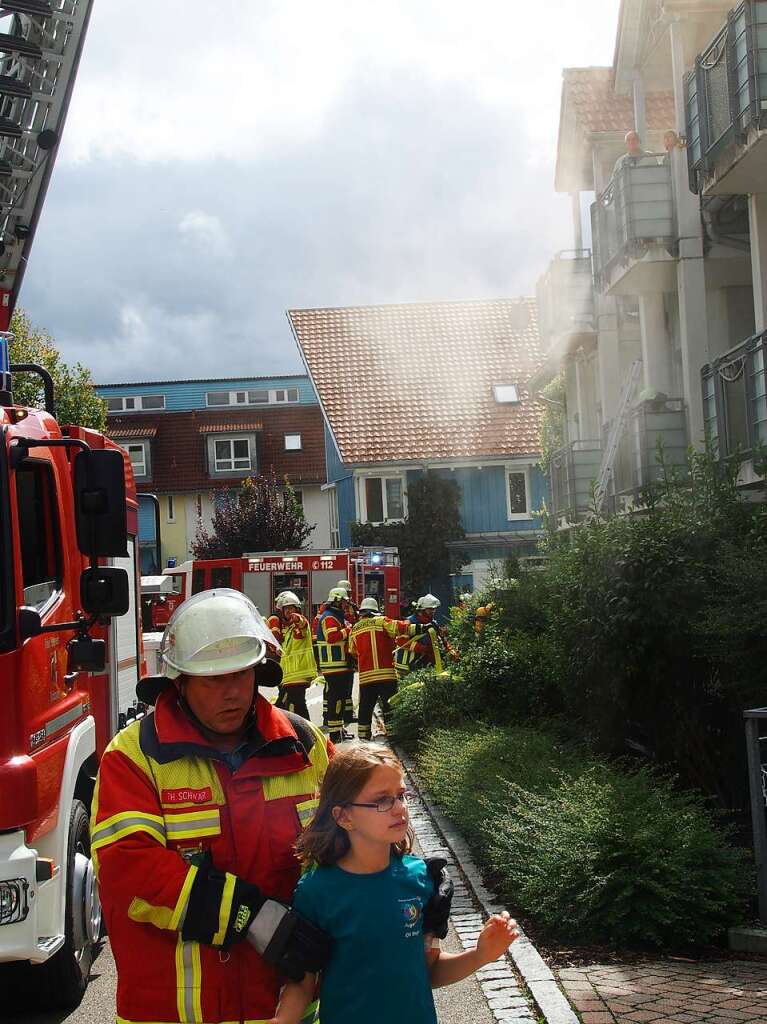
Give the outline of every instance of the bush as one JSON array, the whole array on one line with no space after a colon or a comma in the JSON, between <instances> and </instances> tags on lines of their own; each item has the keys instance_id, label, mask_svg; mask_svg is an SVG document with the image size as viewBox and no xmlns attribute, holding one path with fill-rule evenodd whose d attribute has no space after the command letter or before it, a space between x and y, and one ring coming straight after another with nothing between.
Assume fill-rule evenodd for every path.
<instances>
[{"instance_id":1,"label":"bush","mask_svg":"<svg viewBox=\"0 0 767 1024\"><path fill-rule=\"evenodd\" d=\"M392 710L391 727L395 739L407 749L413 750L426 730L439 726L458 723L466 713L460 681L447 675L437 675L433 669L422 669L409 674L401 681L399 691L391 701Z\"/></svg>"},{"instance_id":2,"label":"bush","mask_svg":"<svg viewBox=\"0 0 767 1024\"><path fill-rule=\"evenodd\" d=\"M479 733L465 729L436 729L419 750L418 769L438 803L459 826L482 864L492 873L509 905L529 916L553 938L570 942L604 942L626 947L676 948L709 942L742 918L749 876L740 853L733 850L700 797L680 791L653 772L606 765L577 748L562 746L553 735L525 728L492 729Z\"/></svg>"}]
</instances>

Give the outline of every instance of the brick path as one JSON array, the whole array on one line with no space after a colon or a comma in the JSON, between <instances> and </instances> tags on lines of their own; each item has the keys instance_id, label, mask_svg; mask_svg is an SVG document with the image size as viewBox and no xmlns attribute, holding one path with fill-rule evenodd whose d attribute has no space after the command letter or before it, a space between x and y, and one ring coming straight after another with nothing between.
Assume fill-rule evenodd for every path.
<instances>
[{"instance_id":1,"label":"brick path","mask_svg":"<svg viewBox=\"0 0 767 1024\"><path fill-rule=\"evenodd\" d=\"M692 964L665 961L618 966L593 966L559 970L559 981L585 1024L724 1024L767 1022L767 963L732 961Z\"/></svg>"}]
</instances>

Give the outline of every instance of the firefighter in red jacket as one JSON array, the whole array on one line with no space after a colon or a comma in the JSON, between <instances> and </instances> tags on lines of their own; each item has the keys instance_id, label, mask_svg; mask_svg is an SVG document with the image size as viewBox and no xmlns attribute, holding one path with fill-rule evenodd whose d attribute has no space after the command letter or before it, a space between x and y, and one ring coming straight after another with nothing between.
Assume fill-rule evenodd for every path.
<instances>
[{"instance_id":1,"label":"firefighter in red jacket","mask_svg":"<svg viewBox=\"0 0 767 1024\"><path fill-rule=\"evenodd\" d=\"M354 676L354 667L349 655L348 642L351 627L346 618L348 600L344 589L337 587L330 589L328 600L318 615L316 622L316 638L319 669L325 680L328 710L327 722L331 741L337 742L353 737L344 731L344 711L351 703L351 695Z\"/></svg>"},{"instance_id":2,"label":"firefighter in red jacket","mask_svg":"<svg viewBox=\"0 0 767 1024\"><path fill-rule=\"evenodd\" d=\"M301 871L292 846L316 807L319 786L333 749L318 729L298 716L278 710L256 692L258 683L273 685L281 678L278 664L265 658L270 633L254 605L241 593L224 589L200 593L180 606L166 628L161 649L165 675L139 683L140 698L157 703L154 712L131 724L113 739L101 761L93 803L91 845L106 922L117 967L117 1013L119 1022L198 1022L261 1021L273 1017L283 980L319 970L330 955L328 937L287 906Z\"/></svg>"},{"instance_id":3,"label":"firefighter in red jacket","mask_svg":"<svg viewBox=\"0 0 767 1024\"><path fill-rule=\"evenodd\" d=\"M398 636L412 638L420 631L420 627L408 621L397 621L381 615L375 597L366 597L359 606L359 619L352 628L349 639L349 651L357 658L359 675L360 695L358 722L358 737L363 740L371 739L372 717L376 703L380 702L385 726L389 715L389 702L397 689L397 676L394 664L395 641Z\"/></svg>"}]
</instances>

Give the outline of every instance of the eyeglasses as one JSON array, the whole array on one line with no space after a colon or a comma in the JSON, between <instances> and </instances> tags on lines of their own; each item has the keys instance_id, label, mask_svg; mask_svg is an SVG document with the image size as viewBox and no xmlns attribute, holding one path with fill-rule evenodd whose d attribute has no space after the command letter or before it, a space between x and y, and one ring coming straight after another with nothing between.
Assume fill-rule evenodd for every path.
<instances>
[{"instance_id":1,"label":"eyeglasses","mask_svg":"<svg viewBox=\"0 0 767 1024\"><path fill-rule=\"evenodd\" d=\"M358 807L374 809L379 813L388 813L394 806L395 802L400 802L403 806L413 799L414 795L410 790L395 796L385 796L374 802L348 802L346 806Z\"/></svg>"}]
</instances>

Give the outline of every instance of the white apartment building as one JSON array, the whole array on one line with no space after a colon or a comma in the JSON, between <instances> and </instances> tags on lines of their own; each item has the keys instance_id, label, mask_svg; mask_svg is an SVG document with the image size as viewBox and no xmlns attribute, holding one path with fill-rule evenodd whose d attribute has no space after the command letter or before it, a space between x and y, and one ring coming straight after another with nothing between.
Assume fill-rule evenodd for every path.
<instances>
[{"instance_id":1,"label":"white apartment building","mask_svg":"<svg viewBox=\"0 0 767 1024\"><path fill-rule=\"evenodd\" d=\"M562 372L566 391L566 438L551 467L552 505L561 525L576 521L593 501L593 485L612 509L630 508L638 492L659 473L658 442L662 443L667 463L682 463L687 445L715 441L722 458L767 440L764 358L767 314L767 0L745 0L735 8L719 0L621 0L613 67L564 70L555 188L572 196L575 249L556 256L538 286L541 331L548 349L547 361L534 382L539 387ZM643 153L625 161L624 135L633 128L640 134ZM741 474L744 487L756 482L749 463ZM593 193L589 219L584 215L583 193ZM592 248L583 248L588 233Z\"/></svg>"}]
</instances>

